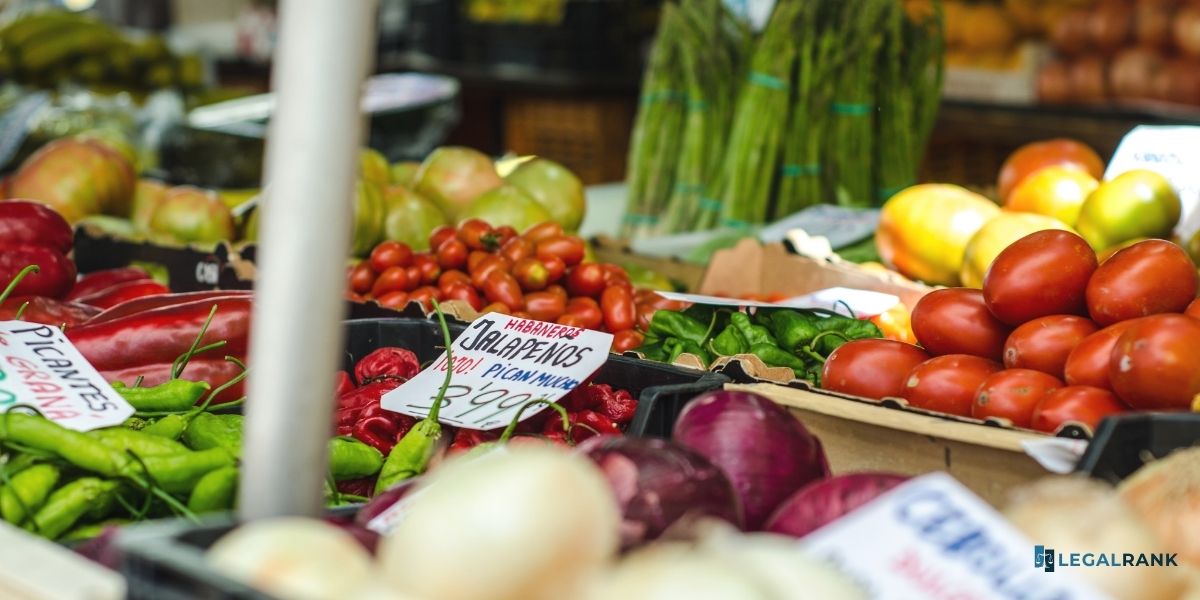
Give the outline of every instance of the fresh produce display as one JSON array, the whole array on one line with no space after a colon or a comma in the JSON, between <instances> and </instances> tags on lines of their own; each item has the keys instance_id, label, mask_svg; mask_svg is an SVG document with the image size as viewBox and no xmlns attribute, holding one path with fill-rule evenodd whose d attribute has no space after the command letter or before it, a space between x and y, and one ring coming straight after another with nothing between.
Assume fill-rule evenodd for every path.
<instances>
[{"instance_id":1,"label":"fresh produce display","mask_svg":"<svg viewBox=\"0 0 1200 600\"><path fill-rule=\"evenodd\" d=\"M754 37L715 0L685 0L665 6L643 81L642 100L634 128L628 165L629 199L623 235L638 236L726 227L740 228L777 219L822 201L852 206L874 206L915 182L917 165L929 136L940 95L943 41L940 11L908 14L893 0L778 3L762 33Z\"/></svg>"}]
</instances>

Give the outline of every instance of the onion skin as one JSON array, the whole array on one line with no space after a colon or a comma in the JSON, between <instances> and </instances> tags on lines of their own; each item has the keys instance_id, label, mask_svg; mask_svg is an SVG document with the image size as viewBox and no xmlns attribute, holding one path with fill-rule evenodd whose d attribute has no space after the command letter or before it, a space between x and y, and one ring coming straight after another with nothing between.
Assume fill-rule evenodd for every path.
<instances>
[{"instance_id":1,"label":"onion skin","mask_svg":"<svg viewBox=\"0 0 1200 600\"><path fill-rule=\"evenodd\" d=\"M1144 520L1158 539L1172 552L1178 553L1180 560L1200 567L1200 468L1200 448L1194 447L1175 452L1164 458L1147 464L1121 483L1118 490L1121 496Z\"/></svg>"},{"instance_id":2,"label":"onion skin","mask_svg":"<svg viewBox=\"0 0 1200 600\"><path fill-rule=\"evenodd\" d=\"M681 413L675 425L673 441L695 450L721 468L729 478L741 501L747 531L759 530L767 518L781 502L804 485L829 476L828 462L819 441L786 409L759 394L724 390L706 393L691 400Z\"/></svg>"},{"instance_id":3,"label":"onion skin","mask_svg":"<svg viewBox=\"0 0 1200 600\"><path fill-rule=\"evenodd\" d=\"M365 528L373 519L414 490L421 479L419 477L406 480L382 492L374 497L357 512L354 519L354 524Z\"/></svg>"},{"instance_id":4,"label":"onion skin","mask_svg":"<svg viewBox=\"0 0 1200 600\"><path fill-rule=\"evenodd\" d=\"M782 534L800 538L842 517L906 481L909 477L888 473L855 473L836 476L808 485L783 502L768 520L764 528L767 532Z\"/></svg>"}]
</instances>

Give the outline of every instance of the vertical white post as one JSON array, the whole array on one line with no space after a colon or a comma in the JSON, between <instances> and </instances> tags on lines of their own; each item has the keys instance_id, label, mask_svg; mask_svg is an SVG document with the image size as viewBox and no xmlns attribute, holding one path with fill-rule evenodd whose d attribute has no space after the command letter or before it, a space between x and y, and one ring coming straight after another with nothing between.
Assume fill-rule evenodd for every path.
<instances>
[{"instance_id":1,"label":"vertical white post","mask_svg":"<svg viewBox=\"0 0 1200 600\"><path fill-rule=\"evenodd\" d=\"M279 5L279 42L274 56L272 82L276 105L269 127L264 174L267 195L260 221L259 265L251 338L249 383L242 473L239 488L239 508L242 518L319 514L323 507L323 488L327 470L327 442L331 434L334 379L343 341L345 261L350 245L354 191L363 121L360 111L360 97L374 45L375 0L283 0Z\"/></svg>"}]
</instances>

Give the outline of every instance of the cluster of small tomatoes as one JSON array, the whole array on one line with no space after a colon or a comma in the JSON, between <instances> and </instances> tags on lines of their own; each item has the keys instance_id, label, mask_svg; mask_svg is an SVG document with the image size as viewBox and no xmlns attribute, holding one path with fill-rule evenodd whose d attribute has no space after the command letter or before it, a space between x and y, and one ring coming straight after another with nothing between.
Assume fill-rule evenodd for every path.
<instances>
[{"instance_id":1,"label":"cluster of small tomatoes","mask_svg":"<svg viewBox=\"0 0 1200 600\"><path fill-rule=\"evenodd\" d=\"M1053 230L1034 233L1013 243L998 256L986 274L982 290L955 288L937 290L925 296L912 311L912 330L921 346L886 340L864 340L846 343L827 359L822 382L827 389L871 398L900 397L911 406L961 416L1004 421L1018 427L1054 432L1071 422L1094 428L1103 417L1128 410L1189 410L1200 391L1200 303L1196 298L1198 282L1197 268L1181 247L1163 240L1146 240L1122 249L1101 262L1083 238L1069 232Z\"/></svg>"}]
</instances>

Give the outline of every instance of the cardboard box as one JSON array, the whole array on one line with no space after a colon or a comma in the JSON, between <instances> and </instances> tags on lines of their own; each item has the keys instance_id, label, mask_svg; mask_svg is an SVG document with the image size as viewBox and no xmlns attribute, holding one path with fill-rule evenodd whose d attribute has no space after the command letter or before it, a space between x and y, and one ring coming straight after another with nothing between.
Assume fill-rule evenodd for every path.
<instances>
[{"instance_id":1,"label":"cardboard box","mask_svg":"<svg viewBox=\"0 0 1200 600\"><path fill-rule=\"evenodd\" d=\"M705 265L691 263L675 258L656 257L634 254L626 243L607 236L597 236L590 240L595 257L598 261L616 264L621 266L632 265L653 271L681 284L689 291L696 291L706 271Z\"/></svg>"},{"instance_id":2,"label":"cardboard box","mask_svg":"<svg viewBox=\"0 0 1200 600\"><path fill-rule=\"evenodd\" d=\"M881 471L912 475L946 471L991 504L1001 506L1012 488L1051 474L1024 452L1022 441L1041 439L1045 435L1032 432L964 422L955 418L932 415L863 400L854 400L773 384L728 384L725 388L762 394L787 408L821 441L834 474L868 471Z\"/></svg>"}]
</instances>

